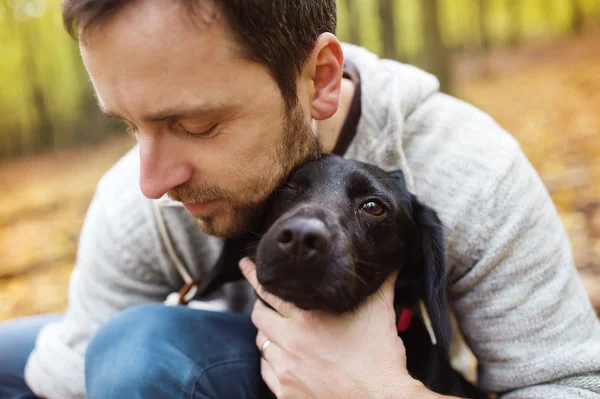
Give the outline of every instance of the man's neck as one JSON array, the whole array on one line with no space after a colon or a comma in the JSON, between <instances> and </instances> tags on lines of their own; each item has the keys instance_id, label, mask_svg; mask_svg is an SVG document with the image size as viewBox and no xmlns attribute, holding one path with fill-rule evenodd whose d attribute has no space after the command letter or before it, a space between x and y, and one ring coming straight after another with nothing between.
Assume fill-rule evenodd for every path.
<instances>
[{"instance_id":1,"label":"man's neck","mask_svg":"<svg viewBox=\"0 0 600 399\"><path fill-rule=\"evenodd\" d=\"M348 114L354 93L355 89L355 85L351 80L344 78L342 82L339 107L335 114L329 119L319 121L315 121L315 127L317 135L322 146L323 152L328 153L334 149L344 123Z\"/></svg>"}]
</instances>

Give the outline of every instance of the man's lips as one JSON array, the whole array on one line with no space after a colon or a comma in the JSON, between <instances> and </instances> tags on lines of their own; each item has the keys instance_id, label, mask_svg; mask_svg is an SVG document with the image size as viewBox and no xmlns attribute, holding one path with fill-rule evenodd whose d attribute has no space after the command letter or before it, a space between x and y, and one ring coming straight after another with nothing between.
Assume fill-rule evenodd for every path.
<instances>
[{"instance_id":1,"label":"man's lips","mask_svg":"<svg viewBox=\"0 0 600 399\"><path fill-rule=\"evenodd\" d=\"M194 215L200 214L205 212L209 210L213 205L216 201L217 200L213 200L211 201L200 203L185 203L183 204L185 209L190 213Z\"/></svg>"}]
</instances>

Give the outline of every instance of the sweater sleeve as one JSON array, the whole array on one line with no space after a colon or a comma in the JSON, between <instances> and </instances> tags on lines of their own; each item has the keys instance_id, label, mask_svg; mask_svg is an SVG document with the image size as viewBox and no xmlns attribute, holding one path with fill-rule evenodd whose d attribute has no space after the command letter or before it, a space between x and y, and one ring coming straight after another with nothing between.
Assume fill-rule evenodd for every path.
<instances>
[{"instance_id":1,"label":"sweater sleeve","mask_svg":"<svg viewBox=\"0 0 600 399\"><path fill-rule=\"evenodd\" d=\"M468 232L466 239L472 257L462 262L464 266L450 287L451 300L465 338L479 361L479 385L486 391L499 393L501 399L584 398L598 398L600 394L600 325L576 270L569 241L558 214L546 190L534 169L520 150L508 169L470 204L461 217L462 231Z\"/></svg>"},{"instance_id":2,"label":"sweater sleeve","mask_svg":"<svg viewBox=\"0 0 600 399\"><path fill-rule=\"evenodd\" d=\"M89 339L99 326L117 312L131 306L163 300L170 290L157 265L156 254L159 246L152 237L150 224L152 220L143 206L144 202L132 190L115 193L117 176L113 172L112 177L105 177L98 187L86 215L79 242L76 264L69 283L69 305L63 320L45 327L40 332L34 349L28 360L25 372L26 382L38 396L54 399L83 398L85 394L84 373L84 355Z\"/></svg>"}]
</instances>

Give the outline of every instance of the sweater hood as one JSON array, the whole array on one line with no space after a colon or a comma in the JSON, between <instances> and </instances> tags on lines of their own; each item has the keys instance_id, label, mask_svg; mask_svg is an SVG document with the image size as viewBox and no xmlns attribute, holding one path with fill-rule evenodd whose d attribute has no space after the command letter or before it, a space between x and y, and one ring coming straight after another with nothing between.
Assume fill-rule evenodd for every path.
<instances>
[{"instance_id":1,"label":"sweater hood","mask_svg":"<svg viewBox=\"0 0 600 399\"><path fill-rule=\"evenodd\" d=\"M360 75L361 93L361 115L354 140L346 152L345 157L376 165L387 171L402 169L405 175L409 189L414 188L414 182L406 161L402 146L404 133L405 121L417 107L433 95L439 92L439 82L435 76L413 66L381 58L365 49L345 42L342 46L346 63L352 64ZM391 145L381 145L386 142Z\"/></svg>"}]
</instances>

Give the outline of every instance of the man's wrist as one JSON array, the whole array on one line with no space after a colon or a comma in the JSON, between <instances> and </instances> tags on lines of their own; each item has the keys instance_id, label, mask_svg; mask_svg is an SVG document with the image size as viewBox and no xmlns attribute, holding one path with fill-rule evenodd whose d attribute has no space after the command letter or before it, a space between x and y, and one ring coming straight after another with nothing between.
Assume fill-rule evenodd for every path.
<instances>
[{"instance_id":1,"label":"man's wrist","mask_svg":"<svg viewBox=\"0 0 600 399\"><path fill-rule=\"evenodd\" d=\"M397 376L387 379L387 381L379 386L379 390L376 395L372 396L378 399L402 399L425 398L429 398L429 396L422 396L423 394L427 395L429 392L421 382L411 377L408 373L404 372L401 377Z\"/></svg>"},{"instance_id":2,"label":"man's wrist","mask_svg":"<svg viewBox=\"0 0 600 399\"><path fill-rule=\"evenodd\" d=\"M430 390L419 381L410 377L396 383L386 385L383 393L377 397L381 399L413 399L417 398L422 399L461 399L457 397L441 395Z\"/></svg>"}]
</instances>

